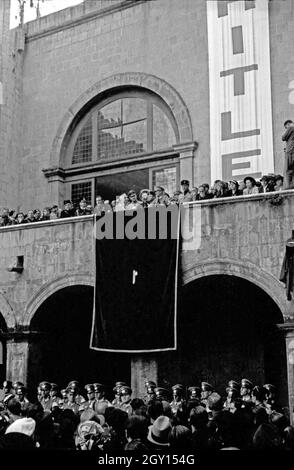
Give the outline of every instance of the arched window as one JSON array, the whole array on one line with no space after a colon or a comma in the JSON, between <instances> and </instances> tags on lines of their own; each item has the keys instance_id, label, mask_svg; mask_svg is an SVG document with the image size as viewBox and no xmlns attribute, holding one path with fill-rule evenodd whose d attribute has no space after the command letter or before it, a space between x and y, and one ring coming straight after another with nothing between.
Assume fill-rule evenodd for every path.
<instances>
[{"instance_id":1,"label":"arched window","mask_svg":"<svg viewBox=\"0 0 294 470\"><path fill-rule=\"evenodd\" d=\"M74 133L70 153L72 165L87 163L95 161L108 161L126 158L165 149L171 148L178 140L176 123L171 112L164 102L154 94L136 91L119 93L120 94L102 101L83 118Z\"/></svg>"},{"instance_id":2,"label":"arched window","mask_svg":"<svg viewBox=\"0 0 294 470\"><path fill-rule=\"evenodd\" d=\"M71 134L66 151L65 160L66 179L68 183L73 176L71 187L66 194L75 202L83 196L90 202L94 201L94 193L106 192L105 186L113 186L116 178L119 182L116 189L114 186L107 196L112 197L128 185L137 190L141 184L146 187L163 182L170 192L176 189L177 181L177 168L173 160L166 157L175 157L173 146L179 142L179 134L174 116L172 112L164 101L157 95L144 89L132 89L119 92L104 98L90 109L80 120ZM157 156L156 168L152 171L152 158ZM125 186L121 183L125 177ZM163 161L158 161L161 154ZM126 168L130 177L126 176ZM106 165L109 171L105 170ZM136 187L135 179L138 183Z\"/></svg>"}]
</instances>

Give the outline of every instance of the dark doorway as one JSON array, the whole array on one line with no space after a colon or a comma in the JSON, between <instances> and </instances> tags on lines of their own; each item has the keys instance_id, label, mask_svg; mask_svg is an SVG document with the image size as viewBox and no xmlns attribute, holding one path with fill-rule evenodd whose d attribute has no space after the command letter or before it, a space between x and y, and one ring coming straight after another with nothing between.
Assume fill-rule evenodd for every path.
<instances>
[{"instance_id":1,"label":"dark doorway","mask_svg":"<svg viewBox=\"0 0 294 470\"><path fill-rule=\"evenodd\" d=\"M183 287L178 316L178 351L161 357L159 374L164 384L172 385L179 382L189 385L197 385L202 381L207 381L213 384L221 394L225 393L227 382L231 379L239 380L246 377L256 385L261 385L265 383L272 383L278 386L280 401L287 406L287 380L285 347L284 338L276 327L277 323L283 323L283 316L274 301L260 288L244 279L232 276L219 275L204 277Z\"/></svg>"},{"instance_id":2,"label":"dark doorway","mask_svg":"<svg viewBox=\"0 0 294 470\"><path fill-rule=\"evenodd\" d=\"M82 386L88 383L98 382L106 384L109 398L112 398L112 391L115 381L123 380L130 384L130 357L126 354L97 352L89 348L92 322L93 302L93 288L89 286L79 286L65 288L58 291L48 298L40 307L35 314L30 325L32 331L41 332L33 335L33 339L30 345L29 354L28 381L31 393L36 391L36 386L40 381L45 380L56 383L62 388L66 386L70 380L78 380Z\"/></svg>"},{"instance_id":3,"label":"dark doorway","mask_svg":"<svg viewBox=\"0 0 294 470\"><path fill-rule=\"evenodd\" d=\"M130 190L135 190L136 193L139 193L141 189L149 188L149 169L142 169L131 171L97 177L95 180L95 197L100 194L103 198L103 199L111 201L116 199L116 196L126 193Z\"/></svg>"}]
</instances>

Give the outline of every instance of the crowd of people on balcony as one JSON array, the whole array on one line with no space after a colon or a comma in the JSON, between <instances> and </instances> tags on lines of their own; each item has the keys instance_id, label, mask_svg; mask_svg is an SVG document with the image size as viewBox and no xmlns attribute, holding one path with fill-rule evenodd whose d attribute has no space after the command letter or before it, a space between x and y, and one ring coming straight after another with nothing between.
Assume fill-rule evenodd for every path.
<instances>
[{"instance_id":1,"label":"crowd of people on balcony","mask_svg":"<svg viewBox=\"0 0 294 470\"><path fill-rule=\"evenodd\" d=\"M106 397L106 387L100 383L87 384L84 388L85 397L78 382L74 380L69 382L65 389L60 390L57 384L43 381L38 385L35 401L27 397L26 387L20 381L14 382L4 381L0 401L0 449L26 448L88 450L95 450L99 452L119 452L124 450L146 452L170 451L195 453L205 451L225 449L248 450L294 450L294 428L289 424L288 409L281 408L277 401L276 387L270 383L255 387L250 380L244 378L239 382L232 380L227 383L226 396L222 397L211 384L202 381L200 386L185 387L181 384L176 384L169 391L150 380L145 381L145 395L134 397L131 387L124 382L116 382L112 397Z\"/></svg>"},{"instance_id":2,"label":"crowd of people on balcony","mask_svg":"<svg viewBox=\"0 0 294 470\"><path fill-rule=\"evenodd\" d=\"M181 190L177 190L170 196L162 186L156 186L154 190L148 189L142 189L138 195L134 189L122 194L112 201L106 200L100 195L96 195L94 208L83 196L76 208L71 200L65 200L63 210L57 204L50 207L46 207L42 210L38 209L30 210L25 213L21 211L17 212L6 208L3 209L0 217L0 227L45 221L63 218L95 214L100 215L107 212L126 210L136 210L139 206L145 208L152 206L168 206L172 204L179 204L187 202L208 200L208 199L238 196L281 191L284 189L283 184L283 176L271 174L263 176L259 182L252 177L248 176L241 181L231 180L228 183L217 179L211 187L206 183L190 188L190 184L188 180L181 180Z\"/></svg>"}]
</instances>

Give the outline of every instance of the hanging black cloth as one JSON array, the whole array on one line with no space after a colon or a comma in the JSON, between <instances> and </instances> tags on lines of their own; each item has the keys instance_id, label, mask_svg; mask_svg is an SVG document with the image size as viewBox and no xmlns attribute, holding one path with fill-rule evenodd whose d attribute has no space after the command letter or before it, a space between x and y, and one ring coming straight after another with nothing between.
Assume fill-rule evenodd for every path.
<instances>
[{"instance_id":1,"label":"hanging black cloth","mask_svg":"<svg viewBox=\"0 0 294 470\"><path fill-rule=\"evenodd\" d=\"M287 299L288 301L292 301L292 295L294 291L294 231L292 231L292 238L289 238L286 242L286 250L283 261L281 269L280 278L279 278L281 282L285 283Z\"/></svg>"},{"instance_id":2,"label":"hanging black cloth","mask_svg":"<svg viewBox=\"0 0 294 470\"><path fill-rule=\"evenodd\" d=\"M168 236L164 240L157 237L140 239L130 239L125 236L116 239L114 228L113 238L96 239L96 277L92 331L90 345L91 349L116 352L142 352L176 350L176 319L177 297L178 253L178 239ZM122 214L114 213L108 216L113 219L115 227ZM148 214L157 208L143 209L147 227ZM125 215L124 220L125 227L133 217Z\"/></svg>"}]
</instances>

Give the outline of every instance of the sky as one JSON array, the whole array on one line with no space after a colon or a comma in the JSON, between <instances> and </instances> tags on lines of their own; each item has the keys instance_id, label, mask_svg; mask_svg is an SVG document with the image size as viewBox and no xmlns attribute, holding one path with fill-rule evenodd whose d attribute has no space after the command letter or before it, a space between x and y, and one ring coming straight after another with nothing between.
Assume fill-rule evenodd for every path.
<instances>
[{"instance_id":1,"label":"sky","mask_svg":"<svg viewBox=\"0 0 294 470\"><path fill-rule=\"evenodd\" d=\"M40 10L41 16L44 16L59 10L82 3L85 0L43 0L45 1L40 0ZM10 28L14 28L18 26L19 22L19 4L18 0L11 0ZM30 0L26 0L24 11L24 22L32 21L32 20L36 19L36 9L30 7ZM33 3L37 4L37 0Z\"/></svg>"}]
</instances>

